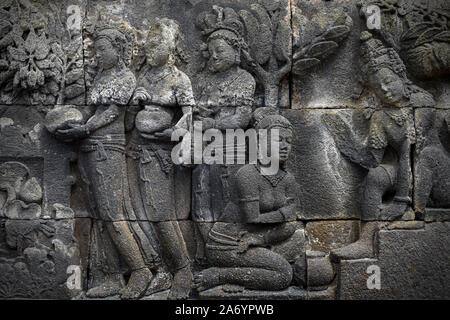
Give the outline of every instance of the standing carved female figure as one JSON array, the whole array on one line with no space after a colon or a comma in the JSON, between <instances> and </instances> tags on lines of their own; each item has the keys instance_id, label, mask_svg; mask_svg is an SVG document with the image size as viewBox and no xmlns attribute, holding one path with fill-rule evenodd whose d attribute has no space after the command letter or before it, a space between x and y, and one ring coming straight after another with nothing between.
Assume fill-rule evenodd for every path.
<instances>
[{"instance_id":1,"label":"standing carved female figure","mask_svg":"<svg viewBox=\"0 0 450 320\"><path fill-rule=\"evenodd\" d=\"M135 77L126 65L131 44L124 32L111 27L107 27L98 30L95 36L95 53L100 71L96 76L88 96L89 105L96 106L95 113L84 125L73 125L68 129L58 129L55 134L63 140L83 139L80 146L79 164L85 180L89 186L90 191L100 219L103 220L117 250L132 272L126 287L121 290L121 299L136 299L141 297L145 292L152 278L152 274L145 264L137 243L127 223L124 210L127 188L125 177L126 171L125 146L125 130L124 126L125 106L129 102L136 83ZM106 285L101 285L98 289L93 287L90 291L106 291L114 290ZM98 292L95 295L103 295Z\"/></svg>"},{"instance_id":2,"label":"standing carved female figure","mask_svg":"<svg viewBox=\"0 0 450 320\"><path fill-rule=\"evenodd\" d=\"M132 202L137 216L142 219L152 222L160 245L161 253L168 261L169 266L173 270L174 276L168 299L186 299L191 291L192 275L186 245L178 223L176 213L181 204L178 190L183 181L177 181L177 168L171 157L171 152L175 144L171 140L172 130L182 128L189 131L192 122L191 117L194 101L190 79L175 66L175 56L180 36L180 28L175 21L166 18L158 19L149 32L145 46L147 64L138 80L138 86L133 97L133 102L144 106L134 106L129 109L126 122L130 126L135 125L128 148L128 160ZM187 199L191 196L187 193Z\"/></svg>"}]
</instances>

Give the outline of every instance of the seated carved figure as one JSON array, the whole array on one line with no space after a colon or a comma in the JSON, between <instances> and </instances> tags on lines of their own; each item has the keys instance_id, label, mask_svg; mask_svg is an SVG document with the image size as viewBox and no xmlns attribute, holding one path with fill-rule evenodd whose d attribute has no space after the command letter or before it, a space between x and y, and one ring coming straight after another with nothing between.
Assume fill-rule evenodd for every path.
<instances>
[{"instance_id":1,"label":"seated carved figure","mask_svg":"<svg viewBox=\"0 0 450 320\"><path fill-rule=\"evenodd\" d=\"M219 130L224 133L227 129L246 129L251 119L256 82L252 75L241 67L241 60L246 55L247 45L242 37L243 27L238 15L233 9L214 6L213 12L204 12L197 17L196 25L202 32L206 39L203 49L203 55L207 57L206 68L193 83L196 102L193 118L196 122L201 122L203 130L214 129ZM210 228L210 223L216 221L223 209L232 197L229 179L237 169L231 165L210 165L202 164L196 166L192 173L193 187L193 199L192 218L196 223L201 237L205 241ZM237 144L224 147L224 156L243 147ZM203 245L199 245L197 260L203 259L200 253Z\"/></svg>"},{"instance_id":2,"label":"seated carved figure","mask_svg":"<svg viewBox=\"0 0 450 320\"><path fill-rule=\"evenodd\" d=\"M381 106L370 107L366 113L369 120L369 130L368 145L363 145L342 119L331 113L325 114L323 118L339 149L345 158L367 170L367 175L363 186L361 204L361 235L358 241L348 246L332 251L331 257L335 259L357 259L373 256L373 237L379 225L378 221L390 221L400 218L407 212L408 206L411 202L410 194L412 177L410 160L411 145L415 143L414 112L414 107L429 107L435 105L431 94L412 84L406 76L405 66L395 51L384 46L381 41L374 39L370 33L365 32L360 36L363 43L361 47L363 70L367 77L368 87L380 101ZM384 199L387 194L394 194L393 200L384 204Z\"/></svg>"},{"instance_id":3,"label":"seated carved figure","mask_svg":"<svg viewBox=\"0 0 450 320\"><path fill-rule=\"evenodd\" d=\"M195 276L194 283L198 291L221 285L232 285L241 288L260 290L283 290L291 284L293 276L293 270L290 264L284 257L268 248L273 245L290 239L296 230L296 194L297 186L293 176L286 169L285 165L291 150L291 142L293 134L293 128L287 119L277 114L267 114L270 108L261 108L255 111L256 124L255 129L279 130L279 155L280 167L275 175L262 175L260 170L264 167L261 163L242 166L236 174L236 180L239 197L240 210L228 212L225 210L219 222L215 223L209 233L206 245L206 257L212 267L202 271ZM300 251L304 248L295 248Z\"/></svg>"}]
</instances>

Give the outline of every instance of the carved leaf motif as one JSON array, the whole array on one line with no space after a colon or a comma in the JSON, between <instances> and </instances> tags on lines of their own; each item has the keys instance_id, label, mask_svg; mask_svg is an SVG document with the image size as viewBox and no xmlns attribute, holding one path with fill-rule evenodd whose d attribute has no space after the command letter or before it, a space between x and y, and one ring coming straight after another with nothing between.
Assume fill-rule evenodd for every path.
<instances>
[{"instance_id":1,"label":"carved leaf motif","mask_svg":"<svg viewBox=\"0 0 450 320\"><path fill-rule=\"evenodd\" d=\"M255 36L255 40L258 45L257 50L253 52L255 58L260 65L266 64L272 53L272 24L269 16L263 7L258 4L253 4L251 7L256 14L257 19L259 22L259 32Z\"/></svg>"},{"instance_id":2,"label":"carved leaf motif","mask_svg":"<svg viewBox=\"0 0 450 320\"><path fill-rule=\"evenodd\" d=\"M257 3L251 5L251 9L254 11L260 23L268 28L270 31L274 29L273 28L271 20L269 15L264 7Z\"/></svg>"},{"instance_id":3,"label":"carved leaf motif","mask_svg":"<svg viewBox=\"0 0 450 320\"><path fill-rule=\"evenodd\" d=\"M350 16L342 12L340 16L335 20L333 24L322 33L318 35L310 41L305 41L301 47L297 47L293 55L294 63L293 73L294 74L312 67L318 64L333 53L334 53L339 46L349 35L353 26L353 21Z\"/></svg>"},{"instance_id":4,"label":"carved leaf motif","mask_svg":"<svg viewBox=\"0 0 450 320\"><path fill-rule=\"evenodd\" d=\"M336 26L331 28L325 32L324 37L326 39L330 41L340 42L345 39L350 31L350 27L343 25L339 25L341 26Z\"/></svg>"},{"instance_id":5,"label":"carved leaf motif","mask_svg":"<svg viewBox=\"0 0 450 320\"><path fill-rule=\"evenodd\" d=\"M42 60L36 61L36 64L39 69L47 69L53 67L54 65L49 59L46 59Z\"/></svg>"},{"instance_id":6,"label":"carved leaf motif","mask_svg":"<svg viewBox=\"0 0 450 320\"><path fill-rule=\"evenodd\" d=\"M38 60L42 60L46 58L49 53L50 49L50 47L48 46L46 37L43 33L37 40L35 51L35 55Z\"/></svg>"},{"instance_id":7,"label":"carved leaf motif","mask_svg":"<svg viewBox=\"0 0 450 320\"><path fill-rule=\"evenodd\" d=\"M28 35L24 43L24 47L26 51L30 54L34 53L35 48L37 43L39 40L37 36L34 31L31 31Z\"/></svg>"},{"instance_id":8,"label":"carved leaf motif","mask_svg":"<svg viewBox=\"0 0 450 320\"><path fill-rule=\"evenodd\" d=\"M24 62L27 60L28 56L25 51L21 48L15 48L10 46L8 49L9 53L14 60Z\"/></svg>"},{"instance_id":9,"label":"carved leaf motif","mask_svg":"<svg viewBox=\"0 0 450 320\"><path fill-rule=\"evenodd\" d=\"M59 43L55 42L52 45L52 49L53 53L60 57L61 57L65 54L64 53Z\"/></svg>"},{"instance_id":10,"label":"carved leaf motif","mask_svg":"<svg viewBox=\"0 0 450 320\"><path fill-rule=\"evenodd\" d=\"M75 41L77 40L71 40L64 48L64 50L68 56L74 56L78 51L80 47L81 42Z\"/></svg>"},{"instance_id":11,"label":"carved leaf motif","mask_svg":"<svg viewBox=\"0 0 450 320\"><path fill-rule=\"evenodd\" d=\"M84 93L85 87L84 89L84 85L77 84L73 84L67 87L66 86L65 94L65 98L69 99L74 98L78 96L83 93Z\"/></svg>"},{"instance_id":12,"label":"carved leaf motif","mask_svg":"<svg viewBox=\"0 0 450 320\"><path fill-rule=\"evenodd\" d=\"M265 58L260 55L258 48L259 44L258 39L259 30L258 21L252 14L244 10L240 10L239 14L244 23L247 33L248 43L256 61L259 63Z\"/></svg>"},{"instance_id":13,"label":"carved leaf motif","mask_svg":"<svg viewBox=\"0 0 450 320\"><path fill-rule=\"evenodd\" d=\"M66 73L66 82L67 84L71 84L75 82L83 76L83 69L75 69Z\"/></svg>"},{"instance_id":14,"label":"carved leaf motif","mask_svg":"<svg viewBox=\"0 0 450 320\"><path fill-rule=\"evenodd\" d=\"M313 57L317 57L324 58L330 55L338 46L337 42L331 41L323 41L325 42L320 42L312 46L308 53L309 56Z\"/></svg>"},{"instance_id":15,"label":"carved leaf motif","mask_svg":"<svg viewBox=\"0 0 450 320\"><path fill-rule=\"evenodd\" d=\"M300 72L308 69L319 64L320 64L320 60L315 58L304 58L306 59L301 59L296 61L293 66L293 72L297 74L301 73Z\"/></svg>"},{"instance_id":16,"label":"carved leaf motif","mask_svg":"<svg viewBox=\"0 0 450 320\"><path fill-rule=\"evenodd\" d=\"M205 31L210 29L213 28L216 22L216 16L210 13L206 12L203 12L199 14L195 22L195 24L200 30L204 30Z\"/></svg>"},{"instance_id":17,"label":"carved leaf motif","mask_svg":"<svg viewBox=\"0 0 450 320\"><path fill-rule=\"evenodd\" d=\"M421 45L428 42L432 41L436 35L439 35L442 31L442 29L440 28L432 28L425 31L425 32L420 35L415 44L417 46Z\"/></svg>"},{"instance_id":18,"label":"carved leaf motif","mask_svg":"<svg viewBox=\"0 0 450 320\"><path fill-rule=\"evenodd\" d=\"M434 39L435 41L448 42L450 43L450 31L443 31L443 32L435 36Z\"/></svg>"},{"instance_id":19,"label":"carved leaf motif","mask_svg":"<svg viewBox=\"0 0 450 320\"><path fill-rule=\"evenodd\" d=\"M279 24L277 30L275 41L274 51L276 58L280 61L284 61L286 57L290 56L289 55L289 47L291 36L291 32L290 28L286 22L286 21L282 20Z\"/></svg>"},{"instance_id":20,"label":"carved leaf motif","mask_svg":"<svg viewBox=\"0 0 450 320\"><path fill-rule=\"evenodd\" d=\"M427 30L428 28L432 27L432 24L430 23L421 23L416 25L415 25L408 30L403 36L403 40L405 41L415 39L421 34Z\"/></svg>"}]
</instances>

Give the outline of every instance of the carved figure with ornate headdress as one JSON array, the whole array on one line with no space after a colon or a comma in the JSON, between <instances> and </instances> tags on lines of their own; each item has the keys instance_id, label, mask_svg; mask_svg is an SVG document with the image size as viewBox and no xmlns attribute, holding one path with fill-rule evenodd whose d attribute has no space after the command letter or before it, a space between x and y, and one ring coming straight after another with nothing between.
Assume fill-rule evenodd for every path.
<instances>
[{"instance_id":1,"label":"carved figure with ornate headdress","mask_svg":"<svg viewBox=\"0 0 450 320\"><path fill-rule=\"evenodd\" d=\"M416 86L407 78L405 66L397 53L391 48L387 48L380 40L373 38L369 32L362 32L361 37L361 68L366 77L368 89L375 99L365 112L369 128L368 144L364 145L340 117L331 113L325 114L323 119L343 156L350 161L366 169L367 173L363 186L361 204L361 214L362 228L360 240L346 247L332 251L332 257L339 259L355 259L373 256L373 237L379 225L376 221L390 221L400 218L407 212L411 202L412 179L411 164L411 145L415 143L414 108L430 107L434 105L434 100L428 92ZM393 194L393 200L385 202L384 197L388 194Z\"/></svg>"}]
</instances>

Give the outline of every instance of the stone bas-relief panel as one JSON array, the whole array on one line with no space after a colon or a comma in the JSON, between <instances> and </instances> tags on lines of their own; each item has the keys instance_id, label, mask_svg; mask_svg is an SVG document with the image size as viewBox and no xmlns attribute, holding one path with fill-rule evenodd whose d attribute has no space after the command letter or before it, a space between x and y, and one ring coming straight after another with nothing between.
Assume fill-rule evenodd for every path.
<instances>
[{"instance_id":1,"label":"stone bas-relief panel","mask_svg":"<svg viewBox=\"0 0 450 320\"><path fill-rule=\"evenodd\" d=\"M268 299L449 298L449 279L438 271L448 269L450 202L450 107L448 103L449 48L447 3L440 0L418 1L351 0L327 1L263 0L107 1L2 1L0 47L0 264L0 299ZM262 153L251 163L251 140L226 142L211 155L219 160L244 149L245 162L232 164L193 162L188 152L196 148L188 138L198 133L215 137L200 141L205 151L230 130L255 130L257 139L278 134L278 141L268 141L268 150L279 149L276 169L269 174ZM367 286L368 267L380 267L382 290L371 291ZM380 9L380 28L371 28L372 19L370 5ZM175 132L184 140L180 145L170 139Z\"/></svg>"},{"instance_id":2,"label":"stone bas-relief panel","mask_svg":"<svg viewBox=\"0 0 450 320\"><path fill-rule=\"evenodd\" d=\"M2 27L0 37L1 74L0 79L0 104L26 104L49 105L69 103L78 104L83 104L85 99L85 88L83 66L84 61L83 56L82 21L85 14L86 1L81 0L73 1L12 1L6 0L1 2L0 9L2 20Z\"/></svg>"},{"instance_id":3,"label":"stone bas-relief panel","mask_svg":"<svg viewBox=\"0 0 450 320\"><path fill-rule=\"evenodd\" d=\"M349 0L343 1L300 1L292 1L292 25L294 41L292 79L292 98L291 105L293 109L312 108L344 108L358 106L358 100L363 88L361 84L357 62L359 58L359 34L363 30L359 16L358 1Z\"/></svg>"}]
</instances>

